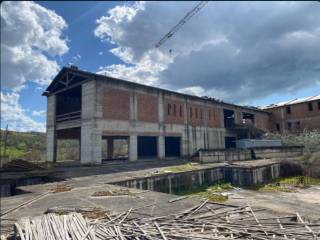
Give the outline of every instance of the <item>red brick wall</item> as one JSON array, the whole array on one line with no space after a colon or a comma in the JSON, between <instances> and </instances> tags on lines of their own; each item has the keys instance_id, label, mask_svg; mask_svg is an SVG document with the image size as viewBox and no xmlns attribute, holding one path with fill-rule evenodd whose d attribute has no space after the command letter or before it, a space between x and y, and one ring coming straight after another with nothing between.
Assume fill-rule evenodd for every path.
<instances>
[{"instance_id":1,"label":"red brick wall","mask_svg":"<svg viewBox=\"0 0 320 240\"><path fill-rule=\"evenodd\" d=\"M184 105L182 101L175 100L171 99L165 98L164 103L164 122L166 123L183 124L184 122Z\"/></svg>"},{"instance_id":2,"label":"red brick wall","mask_svg":"<svg viewBox=\"0 0 320 240\"><path fill-rule=\"evenodd\" d=\"M188 123L193 126L204 126L205 124L205 116L207 107L197 104L188 103L187 105L188 113Z\"/></svg>"},{"instance_id":3,"label":"red brick wall","mask_svg":"<svg viewBox=\"0 0 320 240\"><path fill-rule=\"evenodd\" d=\"M138 94L138 119L139 121L154 122L158 122L158 99L156 96L144 94Z\"/></svg>"},{"instance_id":4,"label":"red brick wall","mask_svg":"<svg viewBox=\"0 0 320 240\"><path fill-rule=\"evenodd\" d=\"M208 127L213 127L211 128L219 127L223 127L221 117L222 117L221 113L221 109L213 107L208 107L206 111L207 111Z\"/></svg>"},{"instance_id":5,"label":"red brick wall","mask_svg":"<svg viewBox=\"0 0 320 240\"><path fill-rule=\"evenodd\" d=\"M103 108L103 118L109 119L122 120L129 120L130 108L130 96L128 91L116 89L109 88L105 88L103 92L103 104L102 102Z\"/></svg>"},{"instance_id":6,"label":"red brick wall","mask_svg":"<svg viewBox=\"0 0 320 240\"><path fill-rule=\"evenodd\" d=\"M270 129L270 115L262 114L260 114L256 113L255 116L255 126L260 129L262 129L266 131L269 131Z\"/></svg>"}]
</instances>

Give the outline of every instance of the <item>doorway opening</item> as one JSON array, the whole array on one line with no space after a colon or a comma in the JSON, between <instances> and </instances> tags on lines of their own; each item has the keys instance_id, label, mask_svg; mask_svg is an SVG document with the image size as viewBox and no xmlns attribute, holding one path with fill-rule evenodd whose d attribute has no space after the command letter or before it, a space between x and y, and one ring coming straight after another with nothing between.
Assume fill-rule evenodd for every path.
<instances>
[{"instance_id":1,"label":"doorway opening","mask_svg":"<svg viewBox=\"0 0 320 240\"><path fill-rule=\"evenodd\" d=\"M150 157L152 158L157 157L157 137L155 136L138 136L138 159L141 158L146 158Z\"/></svg>"},{"instance_id":2,"label":"doorway opening","mask_svg":"<svg viewBox=\"0 0 320 240\"><path fill-rule=\"evenodd\" d=\"M180 157L181 151L180 153L181 145L181 138L179 137L165 137L165 157Z\"/></svg>"}]
</instances>

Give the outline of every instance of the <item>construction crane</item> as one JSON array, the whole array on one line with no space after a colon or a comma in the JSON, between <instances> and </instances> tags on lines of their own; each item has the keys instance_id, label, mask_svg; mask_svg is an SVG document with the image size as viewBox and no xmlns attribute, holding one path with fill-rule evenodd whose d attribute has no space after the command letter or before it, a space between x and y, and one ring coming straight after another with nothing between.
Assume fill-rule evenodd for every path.
<instances>
[{"instance_id":1,"label":"construction crane","mask_svg":"<svg viewBox=\"0 0 320 240\"><path fill-rule=\"evenodd\" d=\"M187 22L197 13L209 2L207 1L201 1L180 20L178 24L177 24L162 38L161 38L159 42L155 44L155 47L158 48L166 41L170 38Z\"/></svg>"}]
</instances>

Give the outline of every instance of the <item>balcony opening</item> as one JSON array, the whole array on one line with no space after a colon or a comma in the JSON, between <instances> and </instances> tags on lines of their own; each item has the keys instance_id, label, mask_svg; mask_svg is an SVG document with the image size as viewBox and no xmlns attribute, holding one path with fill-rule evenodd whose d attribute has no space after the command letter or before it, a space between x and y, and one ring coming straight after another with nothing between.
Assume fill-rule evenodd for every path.
<instances>
[{"instance_id":1,"label":"balcony opening","mask_svg":"<svg viewBox=\"0 0 320 240\"><path fill-rule=\"evenodd\" d=\"M72 120L80 119L81 117L81 86L78 86L62 92L57 94L56 97L56 119L57 123Z\"/></svg>"}]
</instances>

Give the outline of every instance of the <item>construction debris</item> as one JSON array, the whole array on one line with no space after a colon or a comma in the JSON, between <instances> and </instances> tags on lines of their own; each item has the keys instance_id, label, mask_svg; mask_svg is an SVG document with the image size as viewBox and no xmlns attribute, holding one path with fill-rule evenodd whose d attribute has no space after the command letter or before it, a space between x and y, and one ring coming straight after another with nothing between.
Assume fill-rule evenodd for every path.
<instances>
[{"instance_id":1,"label":"construction debris","mask_svg":"<svg viewBox=\"0 0 320 240\"><path fill-rule=\"evenodd\" d=\"M130 190L126 189L116 189L114 190L98 191L93 193L91 196L94 197L101 197L106 196L104 197L117 196L132 196L136 194L134 192L133 194Z\"/></svg>"},{"instance_id":2,"label":"construction debris","mask_svg":"<svg viewBox=\"0 0 320 240\"><path fill-rule=\"evenodd\" d=\"M51 189L51 192L54 193L58 193L62 192L71 191L72 187L68 185L64 184L59 184L55 185L55 187Z\"/></svg>"},{"instance_id":3,"label":"construction debris","mask_svg":"<svg viewBox=\"0 0 320 240\"><path fill-rule=\"evenodd\" d=\"M24 218L18 221L15 225L15 237L20 236L21 240L30 239L38 240L55 239L72 239L76 240L107 239L203 239L302 239L307 240L320 238L320 223L310 223L303 220L299 214L289 216L277 217L271 217L264 213L262 209L254 210L249 206L231 206L212 203L207 200L195 206L178 214L174 214L157 217L151 217L141 218L137 209L130 209L119 214L114 214L94 219L90 219L85 217L79 213L72 212L66 215L59 215L51 213L33 218Z\"/></svg>"},{"instance_id":4,"label":"construction debris","mask_svg":"<svg viewBox=\"0 0 320 240\"><path fill-rule=\"evenodd\" d=\"M103 218L108 217L111 212L111 211L102 208L94 207L53 207L47 209L46 214L52 213L60 215L65 215L75 213L79 213L84 217L91 219Z\"/></svg>"}]
</instances>

